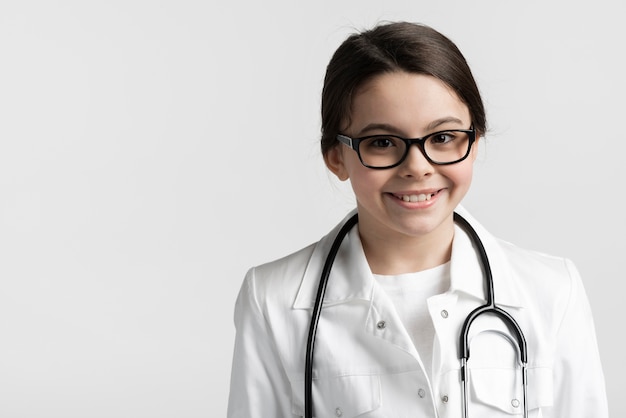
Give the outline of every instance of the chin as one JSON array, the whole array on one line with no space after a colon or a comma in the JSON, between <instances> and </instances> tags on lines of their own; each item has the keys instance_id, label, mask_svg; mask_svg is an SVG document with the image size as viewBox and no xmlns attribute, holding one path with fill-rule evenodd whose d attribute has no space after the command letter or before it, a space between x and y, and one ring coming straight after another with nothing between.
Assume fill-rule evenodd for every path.
<instances>
[{"instance_id":1,"label":"chin","mask_svg":"<svg viewBox=\"0 0 626 418\"><path fill-rule=\"evenodd\" d=\"M415 220L408 222L403 222L395 223L395 230L400 233L407 236L415 237L419 237L423 236L428 235L438 230L442 223L442 222L432 218L430 219L425 219Z\"/></svg>"}]
</instances>

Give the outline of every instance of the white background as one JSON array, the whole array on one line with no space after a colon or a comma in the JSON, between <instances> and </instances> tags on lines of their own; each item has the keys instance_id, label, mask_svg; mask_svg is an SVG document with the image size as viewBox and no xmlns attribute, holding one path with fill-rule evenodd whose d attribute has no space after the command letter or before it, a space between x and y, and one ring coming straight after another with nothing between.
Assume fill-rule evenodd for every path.
<instances>
[{"instance_id":1,"label":"white background","mask_svg":"<svg viewBox=\"0 0 626 418\"><path fill-rule=\"evenodd\" d=\"M245 272L251 266L291 253L324 235L354 205L349 187L330 178L319 155L319 98L324 71L330 55L348 33L384 20L406 20L430 24L454 40L468 59L485 99L491 129L477 162L475 183L464 205L495 234L523 246L571 258L580 268L594 312L613 416L618 416L619 388L623 389L623 291L625 275L624 215L626 75L624 8L620 1L420 1L232 1L1 1L0 6L0 417L217 417L225 415L234 331L232 315L234 301Z\"/></svg>"}]
</instances>

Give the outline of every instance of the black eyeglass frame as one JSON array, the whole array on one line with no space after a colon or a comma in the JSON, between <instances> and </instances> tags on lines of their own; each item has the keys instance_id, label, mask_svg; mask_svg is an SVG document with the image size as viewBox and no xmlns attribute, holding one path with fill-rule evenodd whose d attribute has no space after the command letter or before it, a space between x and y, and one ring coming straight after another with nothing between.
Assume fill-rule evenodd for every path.
<instances>
[{"instance_id":1,"label":"black eyeglass frame","mask_svg":"<svg viewBox=\"0 0 626 418\"><path fill-rule=\"evenodd\" d=\"M458 129L450 129L431 133L421 138L405 138L397 135L383 134L371 135L357 138L353 138L339 133L335 138L340 142L348 146L356 152L362 165L371 169L388 169L396 167L403 163L409 153L411 145L416 144L426 159L431 163L437 165L448 165L455 164L464 160L469 156L472 146L476 139L476 131L473 125L468 130ZM397 163L387 166L379 167L366 164L362 158L359 148L361 141L381 137L393 137L401 140L406 144L406 148L404 154ZM459 159L449 162L438 162L431 159L426 153L424 145L427 139L439 134L449 133L447 132L458 132L467 133L469 137L469 141L467 151L464 156Z\"/></svg>"}]
</instances>

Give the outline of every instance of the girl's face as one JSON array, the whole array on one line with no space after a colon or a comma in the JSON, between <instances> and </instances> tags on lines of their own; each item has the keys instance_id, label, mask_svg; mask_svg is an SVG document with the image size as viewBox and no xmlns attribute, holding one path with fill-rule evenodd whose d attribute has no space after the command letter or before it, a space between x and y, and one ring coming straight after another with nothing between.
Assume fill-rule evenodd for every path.
<instances>
[{"instance_id":1,"label":"girl's face","mask_svg":"<svg viewBox=\"0 0 626 418\"><path fill-rule=\"evenodd\" d=\"M467 159L452 165L436 165L429 163L416 145L412 146L406 159L397 167L381 170L371 169L362 165L355 151L342 144L332 149L325 157L328 168L342 180L350 179L356 197L359 216L359 231L386 240L413 237L423 237L440 233L451 233L453 225L452 213L470 187L477 146L475 142ZM448 86L432 76L402 72L393 72L380 75L368 82L358 90L353 98L351 114L342 133L353 138L377 134L393 134L407 138L418 138L433 132L451 129L469 129L472 122L468 108Z\"/></svg>"}]
</instances>

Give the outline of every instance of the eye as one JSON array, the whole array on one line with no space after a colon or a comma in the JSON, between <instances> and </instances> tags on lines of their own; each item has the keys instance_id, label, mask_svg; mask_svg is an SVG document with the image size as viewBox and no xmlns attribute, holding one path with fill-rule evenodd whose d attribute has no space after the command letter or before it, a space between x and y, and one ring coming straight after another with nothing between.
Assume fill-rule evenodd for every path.
<instances>
[{"instance_id":1,"label":"eye","mask_svg":"<svg viewBox=\"0 0 626 418\"><path fill-rule=\"evenodd\" d=\"M429 137L429 141L434 145L440 145L447 144L455 140L457 136L455 132L438 132Z\"/></svg>"},{"instance_id":2,"label":"eye","mask_svg":"<svg viewBox=\"0 0 626 418\"><path fill-rule=\"evenodd\" d=\"M398 139L392 137L384 136L376 136L368 139L365 144L368 148L379 149L395 147L397 146Z\"/></svg>"}]
</instances>

